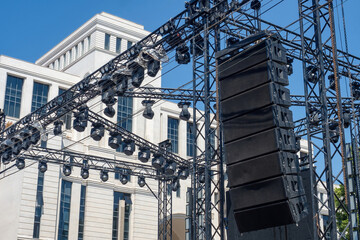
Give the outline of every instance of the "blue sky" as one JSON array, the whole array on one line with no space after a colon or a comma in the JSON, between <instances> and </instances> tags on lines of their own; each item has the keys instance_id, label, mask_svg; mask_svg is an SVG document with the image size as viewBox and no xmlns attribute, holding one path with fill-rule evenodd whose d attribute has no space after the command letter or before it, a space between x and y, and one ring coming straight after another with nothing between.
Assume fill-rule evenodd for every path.
<instances>
[{"instance_id":1,"label":"blue sky","mask_svg":"<svg viewBox=\"0 0 360 240\"><path fill-rule=\"evenodd\" d=\"M116 0L105 0L101 1L93 0L67 0L59 1L37 0L25 0L11 1L1 0L0 28L2 33L0 39L0 54L9 56L31 62L35 61L94 15L103 11L113 14L140 24L144 25L146 30L152 31L175 15L184 10L184 1L180 0ZM281 26L286 26L298 18L297 0L263 0L263 11L279 2L281 3L264 14L262 18ZM360 0L344 0L348 38L350 53L360 56L359 40L360 36L360 16L358 12L360 5ZM191 78L191 71L184 71L179 74L180 68L162 79L168 83L163 86L178 87L181 82L188 82ZM295 72L290 78L290 89L293 94L301 94L303 87L300 64L296 64ZM344 48L344 44L340 40L342 28L342 19L340 14L336 19L338 42L338 48ZM305 115L301 112L294 111L295 118ZM299 25L295 24L290 27L291 30L297 30ZM342 0L334 0L335 7L340 4ZM341 12L341 7L335 8L335 13Z\"/></svg>"}]
</instances>

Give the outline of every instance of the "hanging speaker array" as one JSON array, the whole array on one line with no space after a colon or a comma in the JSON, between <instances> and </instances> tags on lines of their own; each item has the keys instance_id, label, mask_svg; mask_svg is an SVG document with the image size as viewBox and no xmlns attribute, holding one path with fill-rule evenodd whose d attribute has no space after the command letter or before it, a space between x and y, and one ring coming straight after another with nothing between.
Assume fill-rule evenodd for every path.
<instances>
[{"instance_id":1,"label":"hanging speaker array","mask_svg":"<svg viewBox=\"0 0 360 240\"><path fill-rule=\"evenodd\" d=\"M242 42L222 51L217 54L221 113L221 118L223 125L225 150L230 191L230 198L236 223L240 232L246 232L299 222L307 213L306 199L299 168L296 152L299 150L296 143L292 113L289 109L291 104L289 91L286 87L288 82L286 51L278 39L268 38L246 43Z\"/></svg>"}]
</instances>

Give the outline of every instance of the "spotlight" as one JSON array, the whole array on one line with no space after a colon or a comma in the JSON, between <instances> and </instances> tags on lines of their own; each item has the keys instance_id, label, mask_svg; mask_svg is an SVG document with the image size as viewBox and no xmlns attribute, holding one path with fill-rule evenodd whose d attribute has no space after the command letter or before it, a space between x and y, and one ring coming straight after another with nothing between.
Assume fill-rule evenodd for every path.
<instances>
[{"instance_id":1,"label":"spotlight","mask_svg":"<svg viewBox=\"0 0 360 240\"><path fill-rule=\"evenodd\" d=\"M30 137L27 137L23 139L22 145L22 149L24 150L28 150L31 145Z\"/></svg>"},{"instance_id":2,"label":"spotlight","mask_svg":"<svg viewBox=\"0 0 360 240\"><path fill-rule=\"evenodd\" d=\"M180 167L179 171L178 176L181 180L186 180L189 175L189 172L188 168L184 167Z\"/></svg>"},{"instance_id":3,"label":"spotlight","mask_svg":"<svg viewBox=\"0 0 360 240\"><path fill-rule=\"evenodd\" d=\"M172 184L172 191L176 192L180 187L180 183L179 179L175 178L174 177Z\"/></svg>"},{"instance_id":4,"label":"spotlight","mask_svg":"<svg viewBox=\"0 0 360 240\"><path fill-rule=\"evenodd\" d=\"M73 126L75 130L79 132L83 132L87 126L88 114L88 109L86 105L80 107L78 112L74 114L75 118L73 122Z\"/></svg>"},{"instance_id":5,"label":"spotlight","mask_svg":"<svg viewBox=\"0 0 360 240\"><path fill-rule=\"evenodd\" d=\"M128 180L128 175L124 174L121 174L120 177L120 181L123 185L127 184Z\"/></svg>"},{"instance_id":6,"label":"spotlight","mask_svg":"<svg viewBox=\"0 0 360 240\"><path fill-rule=\"evenodd\" d=\"M64 164L63 167L63 174L66 176L70 176L72 171L71 165L69 164Z\"/></svg>"},{"instance_id":7,"label":"spotlight","mask_svg":"<svg viewBox=\"0 0 360 240\"><path fill-rule=\"evenodd\" d=\"M113 105L106 105L108 106L104 109L104 113L106 116L111 118L114 117L115 113L115 108L114 110Z\"/></svg>"},{"instance_id":8,"label":"spotlight","mask_svg":"<svg viewBox=\"0 0 360 240\"><path fill-rule=\"evenodd\" d=\"M331 120L331 122L329 124L329 129L332 130L336 130L338 126L338 122L337 122L333 120Z\"/></svg>"},{"instance_id":9,"label":"spotlight","mask_svg":"<svg viewBox=\"0 0 360 240\"><path fill-rule=\"evenodd\" d=\"M351 118L350 111L348 110L344 110L344 111L343 115L344 127L347 128L350 126Z\"/></svg>"},{"instance_id":10,"label":"spotlight","mask_svg":"<svg viewBox=\"0 0 360 240\"><path fill-rule=\"evenodd\" d=\"M139 176L138 179L138 184L140 187L144 187L146 183L145 181L145 177L141 176Z\"/></svg>"},{"instance_id":11,"label":"spotlight","mask_svg":"<svg viewBox=\"0 0 360 240\"><path fill-rule=\"evenodd\" d=\"M83 93L87 91L90 86L90 78L88 77L86 78L77 84L76 85L76 90L77 90Z\"/></svg>"},{"instance_id":12,"label":"spotlight","mask_svg":"<svg viewBox=\"0 0 360 240\"><path fill-rule=\"evenodd\" d=\"M20 157L18 158L17 158L16 162L16 166L19 170L24 169L25 165L25 159L24 157Z\"/></svg>"},{"instance_id":13,"label":"spotlight","mask_svg":"<svg viewBox=\"0 0 360 240\"><path fill-rule=\"evenodd\" d=\"M110 136L108 141L108 145L113 149L115 149L119 148L122 141L121 140L121 135L119 133L115 132L110 132Z\"/></svg>"},{"instance_id":14,"label":"spotlight","mask_svg":"<svg viewBox=\"0 0 360 240\"><path fill-rule=\"evenodd\" d=\"M339 141L339 137L338 128L337 128L334 130L330 131L330 141L333 143L337 143Z\"/></svg>"},{"instance_id":15,"label":"spotlight","mask_svg":"<svg viewBox=\"0 0 360 240\"><path fill-rule=\"evenodd\" d=\"M100 172L100 179L104 182L105 182L109 179L108 170L104 169L103 168Z\"/></svg>"},{"instance_id":16,"label":"spotlight","mask_svg":"<svg viewBox=\"0 0 360 240\"><path fill-rule=\"evenodd\" d=\"M116 83L117 85L115 89L115 92L117 96L123 96L126 91L128 87L128 84L130 77L126 75L121 74L117 74L114 78L116 78Z\"/></svg>"},{"instance_id":17,"label":"spotlight","mask_svg":"<svg viewBox=\"0 0 360 240\"><path fill-rule=\"evenodd\" d=\"M251 9L256 10L256 11L260 9L261 5L261 2L258 0L252 0L251 4L250 5Z\"/></svg>"},{"instance_id":18,"label":"spotlight","mask_svg":"<svg viewBox=\"0 0 360 240\"><path fill-rule=\"evenodd\" d=\"M133 140L129 139L125 139L124 142L125 146L124 149L124 153L129 156L132 155L135 150L135 144Z\"/></svg>"},{"instance_id":19,"label":"spotlight","mask_svg":"<svg viewBox=\"0 0 360 240\"><path fill-rule=\"evenodd\" d=\"M132 69L132 75L131 77L132 81L132 85L135 87L140 87L141 84L144 79L144 68L137 63L135 62L131 63L128 67Z\"/></svg>"},{"instance_id":20,"label":"spotlight","mask_svg":"<svg viewBox=\"0 0 360 240\"><path fill-rule=\"evenodd\" d=\"M293 73L293 66L292 64L294 60L293 58L287 57L287 65L286 63L287 73L288 75L292 75Z\"/></svg>"},{"instance_id":21,"label":"spotlight","mask_svg":"<svg viewBox=\"0 0 360 240\"><path fill-rule=\"evenodd\" d=\"M353 81L352 84L352 94L355 99L358 100L360 99L360 83L358 82Z\"/></svg>"},{"instance_id":22,"label":"spotlight","mask_svg":"<svg viewBox=\"0 0 360 240\"><path fill-rule=\"evenodd\" d=\"M155 169L160 170L164 167L165 162L163 158L160 154L155 153L153 156L152 163L152 165Z\"/></svg>"},{"instance_id":23,"label":"spotlight","mask_svg":"<svg viewBox=\"0 0 360 240\"><path fill-rule=\"evenodd\" d=\"M191 41L190 46L190 50L192 55L196 56L200 56L203 55L204 40L202 36L198 34L195 38L195 46L193 45L193 41Z\"/></svg>"},{"instance_id":24,"label":"spotlight","mask_svg":"<svg viewBox=\"0 0 360 240\"><path fill-rule=\"evenodd\" d=\"M178 107L182 109L182 110L180 114L179 118L185 121L188 121L190 119L191 115L188 109L190 105L190 102L179 102L178 105Z\"/></svg>"},{"instance_id":25,"label":"spotlight","mask_svg":"<svg viewBox=\"0 0 360 240\"><path fill-rule=\"evenodd\" d=\"M17 135L13 137L12 136L11 140L13 144L12 145L12 151L13 155L17 156L21 151L22 149L22 140L20 136L21 135Z\"/></svg>"},{"instance_id":26,"label":"spotlight","mask_svg":"<svg viewBox=\"0 0 360 240\"><path fill-rule=\"evenodd\" d=\"M30 128L27 128L23 129L20 133L21 138L23 139L22 144L22 149L27 150L28 150L31 144L30 138L31 132L29 129Z\"/></svg>"},{"instance_id":27,"label":"spotlight","mask_svg":"<svg viewBox=\"0 0 360 240\"><path fill-rule=\"evenodd\" d=\"M36 145L40 140L41 136L40 132L36 129L34 129L32 135L30 137L30 143L34 145Z\"/></svg>"},{"instance_id":28,"label":"spotlight","mask_svg":"<svg viewBox=\"0 0 360 240\"><path fill-rule=\"evenodd\" d=\"M177 47L176 52L175 59L178 64L188 64L190 62L190 58L189 47L185 45L184 45Z\"/></svg>"},{"instance_id":29,"label":"spotlight","mask_svg":"<svg viewBox=\"0 0 360 240\"><path fill-rule=\"evenodd\" d=\"M85 165L81 168L81 176L83 179L87 179L89 176L89 168L87 164L83 164Z\"/></svg>"},{"instance_id":30,"label":"spotlight","mask_svg":"<svg viewBox=\"0 0 360 240\"><path fill-rule=\"evenodd\" d=\"M152 119L154 115L154 110L153 112L152 107L155 102L154 100L143 100L142 103L143 107L144 105L145 107L143 114L143 118L144 117L147 119Z\"/></svg>"},{"instance_id":31,"label":"spotlight","mask_svg":"<svg viewBox=\"0 0 360 240\"><path fill-rule=\"evenodd\" d=\"M321 119L320 118L320 112L317 108L313 107L311 107L309 111L310 119L310 124L313 125L318 125Z\"/></svg>"},{"instance_id":32,"label":"spotlight","mask_svg":"<svg viewBox=\"0 0 360 240\"><path fill-rule=\"evenodd\" d=\"M226 41L226 45L227 47L231 47L234 46L234 45L239 43L241 41L237 38L233 37L229 37Z\"/></svg>"},{"instance_id":33,"label":"spotlight","mask_svg":"<svg viewBox=\"0 0 360 240\"><path fill-rule=\"evenodd\" d=\"M140 150L138 154L138 158L141 162L145 163L148 162L148 161L150 157L150 149L146 147L140 147L139 150Z\"/></svg>"},{"instance_id":34,"label":"spotlight","mask_svg":"<svg viewBox=\"0 0 360 240\"><path fill-rule=\"evenodd\" d=\"M91 132L90 136L96 141L100 141L101 139L104 135L104 125L100 123L93 123L92 126Z\"/></svg>"},{"instance_id":35,"label":"spotlight","mask_svg":"<svg viewBox=\"0 0 360 240\"><path fill-rule=\"evenodd\" d=\"M103 92L105 90L111 88L116 84L112 81L112 76L109 74L104 74L100 80L98 81L98 85Z\"/></svg>"},{"instance_id":36,"label":"spotlight","mask_svg":"<svg viewBox=\"0 0 360 240\"><path fill-rule=\"evenodd\" d=\"M160 33L163 37L166 33L167 34L174 30L174 26L172 22L167 22L167 23L160 27L159 30Z\"/></svg>"},{"instance_id":37,"label":"spotlight","mask_svg":"<svg viewBox=\"0 0 360 240\"><path fill-rule=\"evenodd\" d=\"M151 59L147 64L147 70L148 68L147 72L150 77L155 77L158 72L160 69L160 61L154 60L156 59Z\"/></svg>"},{"instance_id":38,"label":"spotlight","mask_svg":"<svg viewBox=\"0 0 360 240\"><path fill-rule=\"evenodd\" d=\"M12 156L12 151L9 147L8 149L4 150L1 155L1 160L4 165L6 165L10 163Z\"/></svg>"},{"instance_id":39,"label":"spotlight","mask_svg":"<svg viewBox=\"0 0 360 240\"><path fill-rule=\"evenodd\" d=\"M335 91L336 90L335 85L335 78L334 74L330 74L328 77L330 87L329 85L330 90L331 89Z\"/></svg>"},{"instance_id":40,"label":"spotlight","mask_svg":"<svg viewBox=\"0 0 360 240\"><path fill-rule=\"evenodd\" d=\"M38 168L41 173L45 173L47 170L47 162L42 160L39 162Z\"/></svg>"},{"instance_id":41,"label":"spotlight","mask_svg":"<svg viewBox=\"0 0 360 240\"><path fill-rule=\"evenodd\" d=\"M168 175L173 175L175 173L176 169L176 163L174 162L167 162L166 166L165 167L165 174Z\"/></svg>"},{"instance_id":42,"label":"spotlight","mask_svg":"<svg viewBox=\"0 0 360 240\"><path fill-rule=\"evenodd\" d=\"M101 100L104 104L109 105L114 105L116 102L115 93L114 89L109 89L107 90L102 92L102 96Z\"/></svg>"},{"instance_id":43,"label":"spotlight","mask_svg":"<svg viewBox=\"0 0 360 240\"><path fill-rule=\"evenodd\" d=\"M62 128L63 122L60 120L56 121L54 123L54 129L53 131L55 136L62 134Z\"/></svg>"},{"instance_id":44,"label":"spotlight","mask_svg":"<svg viewBox=\"0 0 360 240\"><path fill-rule=\"evenodd\" d=\"M314 84L318 82L317 69L315 66L311 65L309 66L307 66L305 71L307 80L312 83L314 83Z\"/></svg>"}]
</instances>

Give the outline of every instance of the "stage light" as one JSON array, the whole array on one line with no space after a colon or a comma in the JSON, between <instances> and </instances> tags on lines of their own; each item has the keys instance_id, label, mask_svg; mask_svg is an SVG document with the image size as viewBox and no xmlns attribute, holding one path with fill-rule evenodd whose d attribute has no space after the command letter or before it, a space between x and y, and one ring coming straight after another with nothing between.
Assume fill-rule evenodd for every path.
<instances>
[{"instance_id":1,"label":"stage light","mask_svg":"<svg viewBox=\"0 0 360 240\"><path fill-rule=\"evenodd\" d=\"M176 170L176 163L171 161L169 161L166 163L165 170L165 174L168 175L174 175L174 174Z\"/></svg>"},{"instance_id":2,"label":"stage light","mask_svg":"<svg viewBox=\"0 0 360 240\"><path fill-rule=\"evenodd\" d=\"M147 64L147 72L150 77L155 77L158 72L160 69L160 61L158 61L154 59L150 59Z\"/></svg>"},{"instance_id":3,"label":"stage light","mask_svg":"<svg viewBox=\"0 0 360 240\"><path fill-rule=\"evenodd\" d=\"M16 167L20 170L25 168L25 159L24 157L20 157L16 159Z\"/></svg>"},{"instance_id":4,"label":"stage light","mask_svg":"<svg viewBox=\"0 0 360 240\"><path fill-rule=\"evenodd\" d=\"M98 82L98 86L100 87L101 91L105 91L107 89L112 88L115 84L112 80L112 76L109 74L104 74L100 80Z\"/></svg>"},{"instance_id":5,"label":"stage light","mask_svg":"<svg viewBox=\"0 0 360 240\"><path fill-rule=\"evenodd\" d=\"M287 73L288 75L292 75L293 73L293 66L292 64L294 60L293 58L287 57L287 65L286 63Z\"/></svg>"},{"instance_id":6,"label":"stage light","mask_svg":"<svg viewBox=\"0 0 360 240\"><path fill-rule=\"evenodd\" d=\"M89 176L89 168L87 164L83 164L85 165L81 168L81 176L83 179L87 179Z\"/></svg>"},{"instance_id":7,"label":"stage light","mask_svg":"<svg viewBox=\"0 0 360 240\"><path fill-rule=\"evenodd\" d=\"M145 177L141 176L139 176L138 179L138 184L140 187L144 187L146 183L145 181Z\"/></svg>"},{"instance_id":8,"label":"stage light","mask_svg":"<svg viewBox=\"0 0 360 240\"><path fill-rule=\"evenodd\" d=\"M330 74L328 77L329 83L329 88L335 91L336 90L335 85L335 78L334 74Z\"/></svg>"},{"instance_id":9,"label":"stage light","mask_svg":"<svg viewBox=\"0 0 360 240\"><path fill-rule=\"evenodd\" d=\"M41 173L45 173L47 170L47 162L42 160L39 162L38 168Z\"/></svg>"},{"instance_id":10,"label":"stage light","mask_svg":"<svg viewBox=\"0 0 360 240\"><path fill-rule=\"evenodd\" d=\"M107 90L102 92L101 99L102 102L107 105L114 105L116 102L115 93L114 89L109 89Z\"/></svg>"},{"instance_id":11,"label":"stage light","mask_svg":"<svg viewBox=\"0 0 360 240\"><path fill-rule=\"evenodd\" d=\"M188 168L184 167L180 167L179 171L178 176L181 180L185 180L187 179L189 175L189 171Z\"/></svg>"},{"instance_id":12,"label":"stage light","mask_svg":"<svg viewBox=\"0 0 360 240\"><path fill-rule=\"evenodd\" d=\"M198 181L203 184L204 182L205 184L205 171L204 167L200 167L198 171L199 172L198 177Z\"/></svg>"},{"instance_id":13,"label":"stage light","mask_svg":"<svg viewBox=\"0 0 360 240\"><path fill-rule=\"evenodd\" d=\"M355 81L353 81L352 84L352 96L357 100L359 100L360 98L360 83Z\"/></svg>"},{"instance_id":14,"label":"stage light","mask_svg":"<svg viewBox=\"0 0 360 240\"><path fill-rule=\"evenodd\" d=\"M4 150L3 151L1 155L1 160L4 165L6 165L10 163L12 156L12 152L11 148L8 148Z\"/></svg>"},{"instance_id":15,"label":"stage light","mask_svg":"<svg viewBox=\"0 0 360 240\"><path fill-rule=\"evenodd\" d=\"M104 169L103 168L100 172L100 179L104 182L105 182L109 179L108 170Z\"/></svg>"},{"instance_id":16,"label":"stage light","mask_svg":"<svg viewBox=\"0 0 360 240\"><path fill-rule=\"evenodd\" d=\"M179 179L175 178L174 177L172 184L172 191L176 192L180 187L180 183Z\"/></svg>"},{"instance_id":17,"label":"stage light","mask_svg":"<svg viewBox=\"0 0 360 240\"><path fill-rule=\"evenodd\" d=\"M174 30L174 26L171 22L167 22L167 23L160 27L159 30L160 33L163 37L166 33L167 34Z\"/></svg>"},{"instance_id":18,"label":"stage light","mask_svg":"<svg viewBox=\"0 0 360 240\"><path fill-rule=\"evenodd\" d=\"M128 180L128 175L124 174L121 174L120 177L120 181L123 185L127 184Z\"/></svg>"},{"instance_id":19,"label":"stage light","mask_svg":"<svg viewBox=\"0 0 360 240\"><path fill-rule=\"evenodd\" d=\"M96 141L100 141L101 139L104 135L104 125L100 123L93 123L92 126L91 133L90 135L92 139Z\"/></svg>"},{"instance_id":20,"label":"stage light","mask_svg":"<svg viewBox=\"0 0 360 240\"><path fill-rule=\"evenodd\" d=\"M34 130L34 131L30 137L30 140L31 144L36 145L40 140L41 136L39 131L38 130Z\"/></svg>"},{"instance_id":21,"label":"stage light","mask_svg":"<svg viewBox=\"0 0 360 240\"><path fill-rule=\"evenodd\" d=\"M121 135L119 133L115 132L110 132L110 136L108 141L108 145L113 149L115 149L119 148L122 142L121 137Z\"/></svg>"},{"instance_id":22,"label":"stage light","mask_svg":"<svg viewBox=\"0 0 360 240\"><path fill-rule=\"evenodd\" d=\"M118 74L114 77L116 80L116 85L115 92L117 96L121 96L124 95L124 94L128 88L128 84L130 77L126 75L122 74Z\"/></svg>"},{"instance_id":23,"label":"stage light","mask_svg":"<svg viewBox=\"0 0 360 240\"><path fill-rule=\"evenodd\" d=\"M344 109L343 115L344 127L347 128L349 127L351 122L351 118L350 111L346 109L345 111Z\"/></svg>"},{"instance_id":24,"label":"stage light","mask_svg":"<svg viewBox=\"0 0 360 240\"><path fill-rule=\"evenodd\" d=\"M62 133L62 128L63 122L60 120L54 122L54 127L53 132L55 136L63 134Z\"/></svg>"},{"instance_id":25,"label":"stage light","mask_svg":"<svg viewBox=\"0 0 360 240\"><path fill-rule=\"evenodd\" d=\"M86 78L77 84L76 83L76 87L75 88L79 91L83 93L87 91L89 89L90 85L90 77L86 77Z\"/></svg>"},{"instance_id":26,"label":"stage light","mask_svg":"<svg viewBox=\"0 0 360 240\"><path fill-rule=\"evenodd\" d=\"M239 43L241 41L237 38L233 37L229 37L226 41L226 45L227 47L231 47L234 46L234 45Z\"/></svg>"},{"instance_id":27,"label":"stage light","mask_svg":"<svg viewBox=\"0 0 360 240\"><path fill-rule=\"evenodd\" d=\"M203 55L204 41L203 37L202 36L198 34L195 38L195 46L193 45L193 41L190 42L190 48L191 54L195 56L199 56Z\"/></svg>"},{"instance_id":28,"label":"stage light","mask_svg":"<svg viewBox=\"0 0 360 240\"><path fill-rule=\"evenodd\" d=\"M129 156L133 154L135 150L135 144L133 140L129 139L125 139L124 142L125 146L124 147L124 153Z\"/></svg>"},{"instance_id":29,"label":"stage light","mask_svg":"<svg viewBox=\"0 0 360 240\"><path fill-rule=\"evenodd\" d=\"M190 58L189 47L185 45L183 45L176 48L176 50L175 59L178 64L188 64L190 62Z\"/></svg>"},{"instance_id":30,"label":"stage light","mask_svg":"<svg viewBox=\"0 0 360 240\"><path fill-rule=\"evenodd\" d=\"M181 119L185 121L188 121L190 119L191 115L188 109L190 105L190 102L179 102L178 105L178 107L182 109L180 114L179 117Z\"/></svg>"},{"instance_id":31,"label":"stage light","mask_svg":"<svg viewBox=\"0 0 360 240\"><path fill-rule=\"evenodd\" d=\"M308 81L315 84L316 83L318 82L318 73L317 73L318 71L316 67L312 65L308 66L307 66L305 71L306 75Z\"/></svg>"},{"instance_id":32,"label":"stage light","mask_svg":"<svg viewBox=\"0 0 360 240\"><path fill-rule=\"evenodd\" d=\"M145 108L143 113L143 117L145 117L147 119L152 119L154 115L154 110L153 112L152 107L155 102L154 100L144 100L143 99L142 104Z\"/></svg>"},{"instance_id":33,"label":"stage light","mask_svg":"<svg viewBox=\"0 0 360 240\"><path fill-rule=\"evenodd\" d=\"M17 135L11 138L12 144L12 151L13 155L17 156L21 151L22 149L22 140L20 136L21 135Z\"/></svg>"},{"instance_id":34,"label":"stage light","mask_svg":"<svg viewBox=\"0 0 360 240\"><path fill-rule=\"evenodd\" d=\"M310 119L309 120L311 125L318 125L321 119L321 118L320 114L321 115L320 111L316 108L314 107L310 107L309 111L309 115Z\"/></svg>"},{"instance_id":35,"label":"stage light","mask_svg":"<svg viewBox=\"0 0 360 240\"><path fill-rule=\"evenodd\" d=\"M72 171L72 168L70 164L64 164L63 167L63 174L66 176L70 176Z\"/></svg>"},{"instance_id":36,"label":"stage light","mask_svg":"<svg viewBox=\"0 0 360 240\"><path fill-rule=\"evenodd\" d=\"M333 143L337 143L339 140L339 135L338 128L334 129L336 130L331 130L329 134L330 134L330 141Z\"/></svg>"},{"instance_id":37,"label":"stage light","mask_svg":"<svg viewBox=\"0 0 360 240\"><path fill-rule=\"evenodd\" d=\"M152 166L157 170L161 170L164 166L165 165L165 161L163 157L159 154L155 153L153 156L152 162Z\"/></svg>"},{"instance_id":38,"label":"stage light","mask_svg":"<svg viewBox=\"0 0 360 240\"><path fill-rule=\"evenodd\" d=\"M104 109L104 113L106 116L111 118L114 117L115 113L116 113L114 107L113 109L113 105L106 105L108 106Z\"/></svg>"},{"instance_id":39,"label":"stage light","mask_svg":"<svg viewBox=\"0 0 360 240\"><path fill-rule=\"evenodd\" d=\"M135 87L140 87L144 79L144 68L137 63L133 62L133 63L129 65L129 69L130 67L132 70L132 75L131 77L132 81L132 85Z\"/></svg>"},{"instance_id":40,"label":"stage light","mask_svg":"<svg viewBox=\"0 0 360 240\"><path fill-rule=\"evenodd\" d=\"M252 0L251 4L250 5L251 9L256 10L256 11L260 9L261 5L261 2L258 0Z\"/></svg>"},{"instance_id":41,"label":"stage light","mask_svg":"<svg viewBox=\"0 0 360 240\"><path fill-rule=\"evenodd\" d=\"M75 118L73 122L73 126L75 130L79 132L83 132L87 126L88 114L88 110L87 106L81 106L78 112L74 114Z\"/></svg>"},{"instance_id":42,"label":"stage light","mask_svg":"<svg viewBox=\"0 0 360 240\"><path fill-rule=\"evenodd\" d=\"M26 129L23 129L20 133L21 138L23 139L22 144L22 149L27 150L28 150L31 145L30 136L31 132L28 128L24 128Z\"/></svg>"},{"instance_id":43,"label":"stage light","mask_svg":"<svg viewBox=\"0 0 360 240\"><path fill-rule=\"evenodd\" d=\"M150 149L146 147L139 147L138 158L141 162L145 163L149 161L150 157Z\"/></svg>"}]
</instances>

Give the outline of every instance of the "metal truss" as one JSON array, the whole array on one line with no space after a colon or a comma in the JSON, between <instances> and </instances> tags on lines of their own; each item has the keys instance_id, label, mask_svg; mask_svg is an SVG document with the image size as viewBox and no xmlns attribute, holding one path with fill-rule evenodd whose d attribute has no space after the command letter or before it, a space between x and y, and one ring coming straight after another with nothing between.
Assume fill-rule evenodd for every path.
<instances>
[{"instance_id":1,"label":"metal truss","mask_svg":"<svg viewBox=\"0 0 360 240\"><path fill-rule=\"evenodd\" d=\"M171 185L171 180L165 180L163 181L159 181L158 184L158 239L161 240L168 240L172 239L172 191L170 188L171 194L168 194L168 189Z\"/></svg>"}]
</instances>

